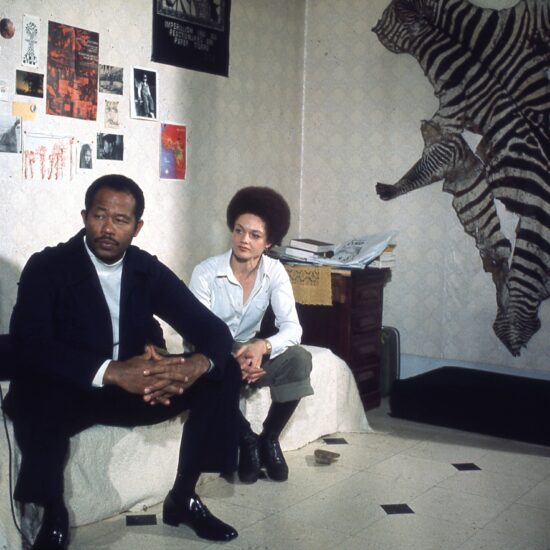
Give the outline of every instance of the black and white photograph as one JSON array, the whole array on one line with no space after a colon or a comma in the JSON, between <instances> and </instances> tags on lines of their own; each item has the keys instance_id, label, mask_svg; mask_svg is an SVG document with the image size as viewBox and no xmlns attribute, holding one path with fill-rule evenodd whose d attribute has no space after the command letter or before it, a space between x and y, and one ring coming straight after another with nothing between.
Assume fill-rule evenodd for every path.
<instances>
[{"instance_id":1,"label":"black and white photograph","mask_svg":"<svg viewBox=\"0 0 550 550\"><path fill-rule=\"evenodd\" d=\"M21 118L5 115L0 115L0 153L21 153Z\"/></svg>"},{"instance_id":2,"label":"black and white photograph","mask_svg":"<svg viewBox=\"0 0 550 550\"><path fill-rule=\"evenodd\" d=\"M91 170L93 167L93 143L79 143L79 149L78 153L79 157L79 170Z\"/></svg>"},{"instance_id":3,"label":"black and white photograph","mask_svg":"<svg viewBox=\"0 0 550 550\"><path fill-rule=\"evenodd\" d=\"M158 80L156 71L138 67L133 67L133 81L131 99L131 118L148 119L157 119L157 106Z\"/></svg>"},{"instance_id":4,"label":"black and white photograph","mask_svg":"<svg viewBox=\"0 0 550 550\"><path fill-rule=\"evenodd\" d=\"M123 159L124 148L123 135L117 134L97 133L97 159L102 160L113 160L122 161Z\"/></svg>"},{"instance_id":5,"label":"black and white photograph","mask_svg":"<svg viewBox=\"0 0 550 550\"><path fill-rule=\"evenodd\" d=\"M123 95L123 68L107 65L99 64L99 92L119 95Z\"/></svg>"},{"instance_id":6,"label":"black and white photograph","mask_svg":"<svg viewBox=\"0 0 550 550\"><path fill-rule=\"evenodd\" d=\"M44 76L43 74L20 70L16 70L16 94L40 98L44 98Z\"/></svg>"}]
</instances>

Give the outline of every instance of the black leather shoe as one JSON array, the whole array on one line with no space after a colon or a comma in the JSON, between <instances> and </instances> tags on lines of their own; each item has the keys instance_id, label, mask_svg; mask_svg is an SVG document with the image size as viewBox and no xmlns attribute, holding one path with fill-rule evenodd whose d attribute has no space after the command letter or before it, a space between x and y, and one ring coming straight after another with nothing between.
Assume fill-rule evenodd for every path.
<instances>
[{"instance_id":1,"label":"black leather shoe","mask_svg":"<svg viewBox=\"0 0 550 550\"><path fill-rule=\"evenodd\" d=\"M165 500L163 506L163 523L173 526L177 526L182 523L187 525L192 528L199 537L209 540L216 541L228 541L237 537L238 533L234 528L215 517L202 502L196 494L187 499L183 506L178 504L170 491Z\"/></svg>"},{"instance_id":2,"label":"black leather shoe","mask_svg":"<svg viewBox=\"0 0 550 550\"><path fill-rule=\"evenodd\" d=\"M69 538L69 530L68 513L65 507L59 508L54 511L45 507L42 525L36 538L31 550L63 550L68 548Z\"/></svg>"},{"instance_id":3,"label":"black leather shoe","mask_svg":"<svg viewBox=\"0 0 550 550\"><path fill-rule=\"evenodd\" d=\"M241 482L246 483L255 483L258 479L261 467L260 462L260 458L258 448L258 436L253 433L249 433L242 437L239 446L239 456L238 475Z\"/></svg>"},{"instance_id":4,"label":"black leather shoe","mask_svg":"<svg viewBox=\"0 0 550 550\"><path fill-rule=\"evenodd\" d=\"M260 436L259 441L259 448L261 464L265 468L270 479L277 481L286 481L288 478L289 469L279 444L278 439L267 436Z\"/></svg>"}]
</instances>

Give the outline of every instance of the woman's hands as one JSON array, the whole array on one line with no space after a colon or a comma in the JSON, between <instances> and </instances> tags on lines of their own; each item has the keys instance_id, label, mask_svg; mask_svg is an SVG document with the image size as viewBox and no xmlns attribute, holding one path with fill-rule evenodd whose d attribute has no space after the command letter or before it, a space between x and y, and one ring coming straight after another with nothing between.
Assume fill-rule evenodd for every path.
<instances>
[{"instance_id":1,"label":"woman's hands","mask_svg":"<svg viewBox=\"0 0 550 550\"><path fill-rule=\"evenodd\" d=\"M237 350L233 352L233 356L240 365L242 378L246 382L250 384L255 382L265 375L266 371L261 367L263 358L267 351L266 341L258 338L240 346Z\"/></svg>"}]
</instances>

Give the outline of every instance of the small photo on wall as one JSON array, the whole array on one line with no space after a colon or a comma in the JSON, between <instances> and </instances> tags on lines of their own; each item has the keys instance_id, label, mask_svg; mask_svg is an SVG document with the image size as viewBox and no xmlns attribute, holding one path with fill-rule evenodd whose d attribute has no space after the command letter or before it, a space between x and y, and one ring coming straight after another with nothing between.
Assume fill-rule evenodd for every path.
<instances>
[{"instance_id":1,"label":"small photo on wall","mask_svg":"<svg viewBox=\"0 0 550 550\"><path fill-rule=\"evenodd\" d=\"M115 128L115 129L120 127L119 116L119 101L105 100L104 117L104 124L106 128Z\"/></svg>"},{"instance_id":2,"label":"small photo on wall","mask_svg":"<svg viewBox=\"0 0 550 550\"><path fill-rule=\"evenodd\" d=\"M87 171L93 169L93 161L94 143L91 141L86 143L84 142L79 142L78 146L78 150L79 166L78 164L79 171Z\"/></svg>"},{"instance_id":3,"label":"small photo on wall","mask_svg":"<svg viewBox=\"0 0 550 550\"><path fill-rule=\"evenodd\" d=\"M97 136L97 159L102 160L113 160L122 161L124 149L123 140L123 135L116 134L98 133Z\"/></svg>"},{"instance_id":4,"label":"small photo on wall","mask_svg":"<svg viewBox=\"0 0 550 550\"><path fill-rule=\"evenodd\" d=\"M134 118L151 120L157 118L158 79L156 71L138 67L133 67L133 82L131 88L131 117Z\"/></svg>"},{"instance_id":5,"label":"small photo on wall","mask_svg":"<svg viewBox=\"0 0 550 550\"><path fill-rule=\"evenodd\" d=\"M186 126L178 124L165 123L161 123L160 172L160 178L164 179L185 180L186 168Z\"/></svg>"},{"instance_id":6,"label":"small photo on wall","mask_svg":"<svg viewBox=\"0 0 550 550\"><path fill-rule=\"evenodd\" d=\"M22 149L21 130L21 118L12 116L0 115L0 153L21 153Z\"/></svg>"},{"instance_id":7,"label":"small photo on wall","mask_svg":"<svg viewBox=\"0 0 550 550\"><path fill-rule=\"evenodd\" d=\"M44 98L44 75L42 74L30 72L31 71L16 70L16 93L20 95L30 96L40 98Z\"/></svg>"},{"instance_id":8,"label":"small photo on wall","mask_svg":"<svg viewBox=\"0 0 550 550\"><path fill-rule=\"evenodd\" d=\"M99 67L99 92L119 95L123 95L123 68L100 64Z\"/></svg>"}]
</instances>

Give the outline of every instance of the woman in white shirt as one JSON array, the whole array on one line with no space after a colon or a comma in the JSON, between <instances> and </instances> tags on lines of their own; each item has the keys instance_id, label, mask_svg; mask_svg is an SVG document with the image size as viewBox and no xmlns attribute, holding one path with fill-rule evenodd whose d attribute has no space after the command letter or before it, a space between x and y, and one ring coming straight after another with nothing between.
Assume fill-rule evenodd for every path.
<instances>
[{"instance_id":1,"label":"woman in white shirt","mask_svg":"<svg viewBox=\"0 0 550 550\"><path fill-rule=\"evenodd\" d=\"M263 425L263 432L258 435L253 432L249 423L241 412L241 430L238 474L241 481L251 483L257 480L262 466L272 480L283 481L288 478L288 468L279 444L279 437L302 397L313 394L310 381L311 355L299 345L302 333L298 318L291 283L282 263L264 254L273 244L280 244L290 225L290 210L286 201L279 193L268 187L248 187L239 190L231 200L227 209L227 224L232 233L232 247L226 253L209 258L195 267L189 287L196 297L227 324L235 342L233 355L240 365L243 381L253 388L270 386L272 404ZM274 314L277 333L265 340L256 337L266 310L270 304Z\"/></svg>"}]
</instances>

